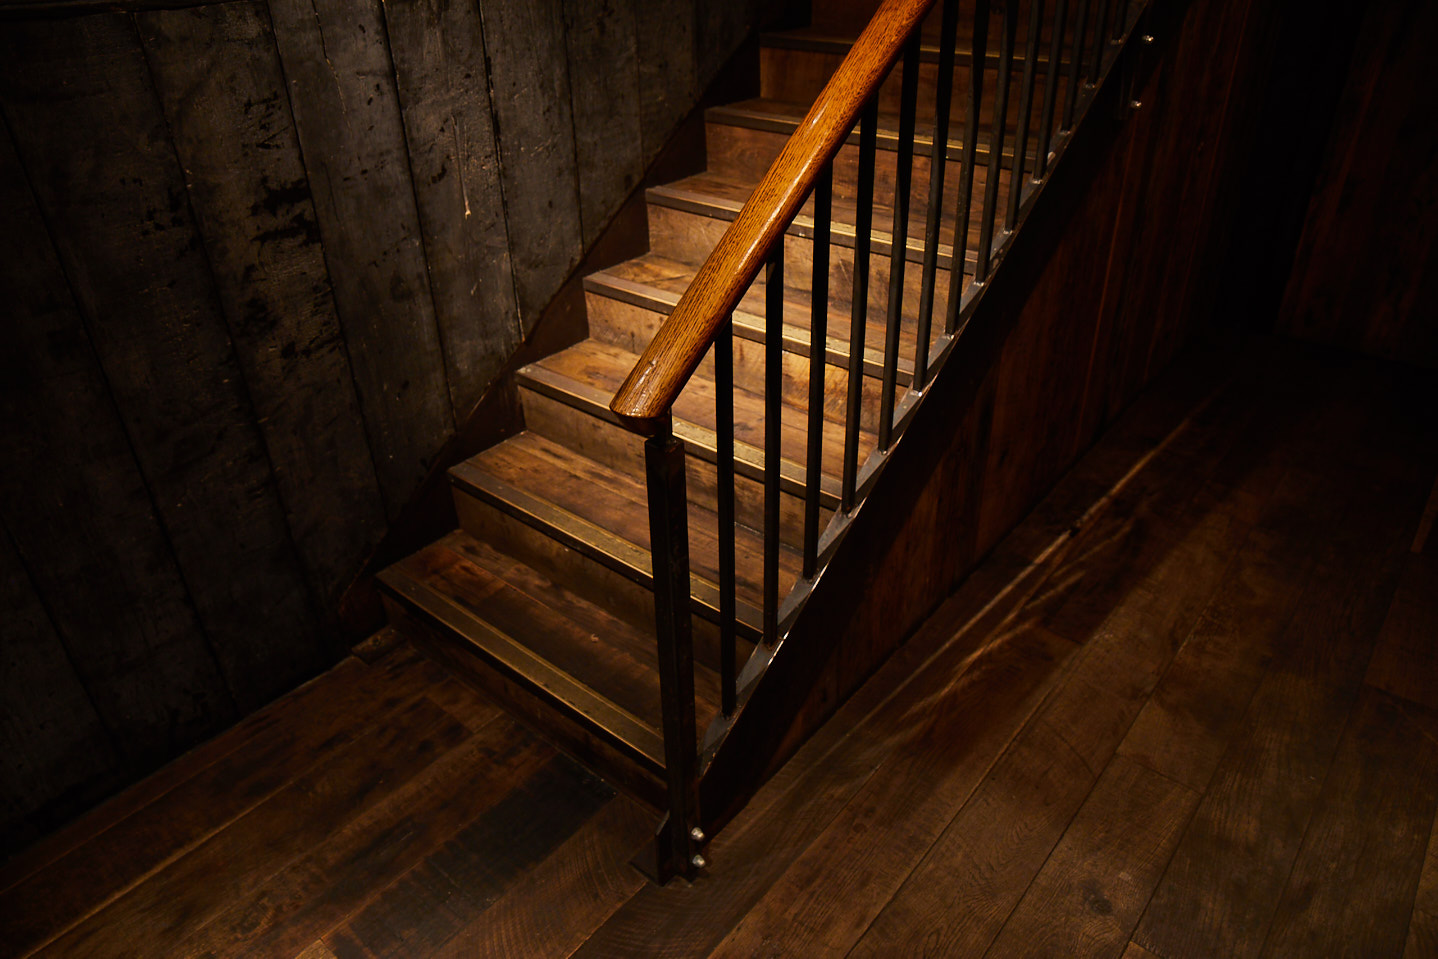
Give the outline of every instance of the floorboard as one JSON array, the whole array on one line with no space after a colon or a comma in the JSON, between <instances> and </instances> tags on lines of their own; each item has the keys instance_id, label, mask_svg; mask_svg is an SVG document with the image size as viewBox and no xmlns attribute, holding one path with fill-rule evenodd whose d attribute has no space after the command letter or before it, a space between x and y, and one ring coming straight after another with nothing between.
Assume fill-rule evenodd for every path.
<instances>
[{"instance_id":1,"label":"floorboard","mask_svg":"<svg viewBox=\"0 0 1438 959\"><path fill-rule=\"evenodd\" d=\"M1138 401L920 630L814 735L709 847L709 867L694 884L649 885L628 862L657 824L649 813L399 643L376 644L0 867L0 948L7 956L157 954L333 959L442 956L1097 955L1135 959L1298 955L1427 956L1438 950L1438 571L1431 553L1411 549L1438 470L1438 427L1400 402L1416 388L1403 369L1302 347L1259 344L1227 366L1190 362Z\"/></svg>"}]
</instances>

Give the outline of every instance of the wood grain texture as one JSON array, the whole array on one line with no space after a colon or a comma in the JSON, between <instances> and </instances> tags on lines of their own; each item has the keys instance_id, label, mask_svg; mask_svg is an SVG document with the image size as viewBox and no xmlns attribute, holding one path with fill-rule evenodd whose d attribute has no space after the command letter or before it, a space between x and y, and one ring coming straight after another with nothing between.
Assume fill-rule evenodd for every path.
<instances>
[{"instance_id":1,"label":"wood grain texture","mask_svg":"<svg viewBox=\"0 0 1438 959\"><path fill-rule=\"evenodd\" d=\"M454 416L427 269L392 62L379 0L350 4L274 0L270 11L336 302L388 518L393 519L427 473L431 458L454 428Z\"/></svg>"},{"instance_id":2,"label":"wood grain texture","mask_svg":"<svg viewBox=\"0 0 1438 959\"><path fill-rule=\"evenodd\" d=\"M584 81L584 76L572 77L566 54L565 27L560 0L540 0L528 4L490 3L482 6L485 49L489 65L489 76L520 321L526 337L533 329L541 310L557 292L583 250L571 83Z\"/></svg>"},{"instance_id":3,"label":"wood grain texture","mask_svg":"<svg viewBox=\"0 0 1438 959\"><path fill-rule=\"evenodd\" d=\"M1262 953L1266 956L1359 956L1398 955L1403 947L1424 858L1424 847L1438 804L1438 745L1432 738L1432 714L1424 725L1408 715L1422 709L1367 688L1360 694L1290 875Z\"/></svg>"},{"instance_id":4,"label":"wood grain texture","mask_svg":"<svg viewBox=\"0 0 1438 959\"><path fill-rule=\"evenodd\" d=\"M454 416L459 423L469 415L522 338L515 297L515 286L488 87L484 34L478 5L444 0L409 0L383 4L403 114L409 160Z\"/></svg>"},{"instance_id":5,"label":"wood grain texture","mask_svg":"<svg viewBox=\"0 0 1438 959\"><path fill-rule=\"evenodd\" d=\"M0 527L0 609L5 610L4 640L0 651L0 749L0 857L28 845L69 814L97 800L118 781L124 757L84 687L50 617L18 557L9 534Z\"/></svg>"},{"instance_id":6,"label":"wood grain texture","mask_svg":"<svg viewBox=\"0 0 1438 959\"><path fill-rule=\"evenodd\" d=\"M259 3L232 3L214 7L140 14L137 22L218 291L219 298L290 529L315 596L330 611L384 525L383 506L321 247L313 204L267 12Z\"/></svg>"},{"instance_id":7,"label":"wood grain texture","mask_svg":"<svg viewBox=\"0 0 1438 959\"><path fill-rule=\"evenodd\" d=\"M8 134L0 143L0 199L8 229L0 232L0 258L13 322L0 385L0 428L5 454L0 460L0 486L5 492L0 514L41 600L53 612L56 635L102 721L112 732L132 775L197 742L233 716L234 705L188 596L185 584L88 333ZM24 698L6 701L22 716L31 708Z\"/></svg>"},{"instance_id":8,"label":"wood grain texture","mask_svg":"<svg viewBox=\"0 0 1438 959\"><path fill-rule=\"evenodd\" d=\"M642 133L637 44L636 0L562 0L567 56L571 71L570 89L583 242L587 248L643 175L646 163Z\"/></svg>"},{"instance_id":9,"label":"wood grain texture","mask_svg":"<svg viewBox=\"0 0 1438 959\"><path fill-rule=\"evenodd\" d=\"M1436 819L1427 844L1417 888L1415 894L1403 954L1404 959L1413 959L1438 953L1438 819Z\"/></svg>"},{"instance_id":10,"label":"wood grain texture","mask_svg":"<svg viewBox=\"0 0 1438 959\"><path fill-rule=\"evenodd\" d=\"M317 619L274 482L271 466L219 306L215 286L134 23L122 15L20 24L5 32L0 99L122 421L194 605L235 702L243 712L254 709L318 670L322 660L311 640Z\"/></svg>"},{"instance_id":11,"label":"wood grain texture","mask_svg":"<svg viewBox=\"0 0 1438 959\"><path fill-rule=\"evenodd\" d=\"M695 33L698 4L678 4L655 0L634 0L638 89L643 157L646 163L656 157L680 120L684 117L697 97Z\"/></svg>"}]
</instances>

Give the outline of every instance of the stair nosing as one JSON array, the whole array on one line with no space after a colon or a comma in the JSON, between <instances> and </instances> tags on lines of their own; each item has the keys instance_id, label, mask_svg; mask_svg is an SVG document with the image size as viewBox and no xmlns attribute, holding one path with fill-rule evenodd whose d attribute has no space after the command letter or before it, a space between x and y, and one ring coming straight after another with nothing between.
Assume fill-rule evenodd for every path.
<instances>
[{"instance_id":1,"label":"stair nosing","mask_svg":"<svg viewBox=\"0 0 1438 959\"><path fill-rule=\"evenodd\" d=\"M608 393L536 363L521 368L516 375L520 385L621 428L624 424L608 407ZM699 458L711 463L717 462L717 435L712 429L674 416L672 430ZM735 439L735 472L751 480L763 482L764 449ZM784 492L797 496L806 495L806 467L781 455L780 460L780 485ZM819 488L821 506L835 510L840 503L840 479L821 473Z\"/></svg>"},{"instance_id":2,"label":"stair nosing","mask_svg":"<svg viewBox=\"0 0 1438 959\"><path fill-rule=\"evenodd\" d=\"M665 773L663 738L659 731L552 663L453 598L408 574L399 563L378 574L379 583L396 597L470 644L493 666L556 705L558 709L619 748L653 774L661 776ZM608 723L597 714L601 712L610 714Z\"/></svg>"},{"instance_id":3,"label":"stair nosing","mask_svg":"<svg viewBox=\"0 0 1438 959\"><path fill-rule=\"evenodd\" d=\"M692 191L670 184L660 184L646 188L646 200L658 206L690 214L728 222L736 220L744 204L730 199ZM831 219L830 242L836 246L852 250L857 244L857 225ZM816 232L812 216L798 213L786 228L785 235L812 240ZM871 229L870 251L872 256L887 257L892 255L892 231ZM924 238L913 231L905 240L905 259L911 263L922 263L924 256ZM952 244L940 244L936 257L936 268L950 270L952 263ZM965 266L977 264L977 251L965 249Z\"/></svg>"},{"instance_id":4,"label":"stair nosing","mask_svg":"<svg viewBox=\"0 0 1438 959\"><path fill-rule=\"evenodd\" d=\"M759 38L760 46L764 48L794 50L830 54L846 54L856 41L837 34L820 34L798 35L785 31L761 31ZM924 63L937 63L939 59L939 47L936 43L920 42L920 57ZM996 67L1001 59L999 52L989 48L985 53L986 69L991 64ZM1020 66L1027 62L1027 53L1016 48L1011 61ZM1046 66L1050 61L1047 50L1038 50L1034 63ZM956 45L956 56L962 61L969 55ZM1069 60L1065 56L1060 58L1060 66L1066 66Z\"/></svg>"},{"instance_id":5,"label":"stair nosing","mask_svg":"<svg viewBox=\"0 0 1438 959\"><path fill-rule=\"evenodd\" d=\"M534 496L495 477L468 460L451 467L449 475L452 484L516 520L553 538L558 542L646 589L653 589L652 559L650 551L547 500ZM711 622L719 622L719 586L691 570L691 602L698 613ZM736 596L736 615L740 634L755 641L762 635L762 612Z\"/></svg>"},{"instance_id":6,"label":"stair nosing","mask_svg":"<svg viewBox=\"0 0 1438 959\"><path fill-rule=\"evenodd\" d=\"M604 269L584 277L584 291L668 316L680 299L680 295L655 286L615 275ZM735 335L761 345L768 339L763 318L736 307L733 315ZM785 323L782 330L783 350L806 359L812 354L809 329ZM881 353L866 347L864 353L864 375L880 379L883 373L883 357ZM851 355L847 349L825 346L826 363L846 370L850 368ZM900 357L897 378L898 386L908 386L912 381L912 364L904 357Z\"/></svg>"}]
</instances>

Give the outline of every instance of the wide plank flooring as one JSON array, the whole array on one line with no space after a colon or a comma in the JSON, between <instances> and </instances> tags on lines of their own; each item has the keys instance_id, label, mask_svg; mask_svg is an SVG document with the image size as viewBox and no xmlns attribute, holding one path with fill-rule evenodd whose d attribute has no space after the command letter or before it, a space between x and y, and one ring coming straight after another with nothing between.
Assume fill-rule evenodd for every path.
<instances>
[{"instance_id":1,"label":"wide plank flooring","mask_svg":"<svg viewBox=\"0 0 1438 959\"><path fill-rule=\"evenodd\" d=\"M1423 518L1438 498L1438 389L1431 375L1283 342L1259 340L1224 349L1194 349L1139 400L898 653L798 753L709 848L710 870L696 882L652 887L627 862L657 825L657 815L580 767L390 635L0 867L0 955L370 957L493 956L1108 956L1112 957L1429 956L1438 947L1438 547Z\"/></svg>"}]
</instances>

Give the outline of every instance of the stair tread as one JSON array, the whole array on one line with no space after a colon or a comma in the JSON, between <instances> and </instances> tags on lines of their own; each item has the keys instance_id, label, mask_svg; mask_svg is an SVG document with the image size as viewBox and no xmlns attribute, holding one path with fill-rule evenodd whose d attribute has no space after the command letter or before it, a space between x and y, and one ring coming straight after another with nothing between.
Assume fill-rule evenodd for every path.
<instances>
[{"instance_id":1,"label":"stair tread","mask_svg":"<svg viewBox=\"0 0 1438 959\"><path fill-rule=\"evenodd\" d=\"M718 125L744 126L789 135L797 128L810 109L811 104L791 100L762 97L755 97L731 103L709 107L705 111L706 122ZM898 113L880 110L877 115L876 150L893 151L897 149L900 121ZM961 159L963 152L963 105L956 103L952 115L952 125L944 153L951 162ZM929 156L933 146L933 121L918 118L913 140L915 156ZM979 131L976 143L976 154L987 158L992 128L991 103L986 99L981 109ZM1006 125L1003 156L1012 159L1013 121ZM857 126L850 132L850 143L857 143L858 131ZM1025 159L1032 160L1035 149L1030 145Z\"/></svg>"},{"instance_id":2,"label":"stair tread","mask_svg":"<svg viewBox=\"0 0 1438 959\"><path fill-rule=\"evenodd\" d=\"M619 347L589 339L542 359L533 364L612 396L640 358ZM712 431L716 424L715 402L716 386L713 381L695 374L672 407L675 418ZM735 441L760 449L764 447L764 397L736 387L734 393ZM785 404L781 411L780 453L799 473L806 461L807 439L807 411ZM836 480L841 475L844 426L827 421L823 424L821 473ZM859 430L859 462L863 462L877 442L873 433Z\"/></svg>"},{"instance_id":3,"label":"stair tread","mask_svg":"<svg viewBox=\"0 0 1438 959\"><path fill-rule=\"evenodd\" d=\"M588 725L653 769L662 769L662 717L652 639L525 565L458 530L383 571L380 582L405 602L443 624L529 687L542 689L559 708L583 716ZM714 710L718 694L718 678L700 663L695 665L696 702L701 710Z\"/></svg>"},{"instance_id":4,"label":"stair tread","mask_svg":"<svg viewBox=\"0 0 1438 959\"><path fill-rule=\"evenodd\" d=\"M595 462L530 431L524 431L471 458L465 465L472 470L479 470L511 486L531 490L555 506L646 551L650 550L647 491L640 481ZM691 500L689 505L691 572L713 583L718 583L718 515ZM738 524L735 537L736 597L753 606L762 605L763 535ZM786 592L798 578L800 559L792 549L780 548L780 592Z\"/></svg>"},{"instance_id":5,"label":"stair tread","mask_svg":"<svg viewBox=\"0 0 1438 959\"><path fill-rule=\"evenodd\" d=\"M649 188L647 194L652 201L673 204L733 221L758 185L733 176L706 172ZM851 199L835 195L831 209L831 228L834 244L853 247L859 206ZM911 196L906 247L910 261L920 262L924 253L928 195ZM872 242L875 256L888 256L891 248L894 206L876 201L873 205ZM950 216L940 220L938 266L946 270L951 262L955 223ZM815 233L812 196L803 205L788 230L791 235L810 237ZM966 259L972 262L979 237L980 217L971 215ZM997 204L1000 211L1006 207L1010 170L1001 170ZM946 209L952 209L957 189L957 177L946 180ZM982 192L985 176L975 176L975 208L982 208Z\"/></svg>"},{"instance_id":6,"label":"stair tread","mask_svg":"<svg viewBox=\"0 0 1438 959\"><path fill-rule=\"evenodd\" d=\"M586 288L592 292L619 297L667 314L693 282L699 266L668 258L659 253L649 253L620 263L586 277ZM784 293L784 323L786 340L794 341L789 348L802 347L798 352L807 353L812 319L812 298L808 292L786 286ZM763 339L766 284L762 273L744 294L734 314L736 334L759 340ZM828 312L828 350L846 358L849 352L850 309L848 304L830 301ZM905 383L911 370L916 332L916 317L907 309L901 318L901 345L899 367ZM865 355L871 369L881 363L885 331L884 319L871 314L866 325Z\"/></svg>"}]
</instances>

